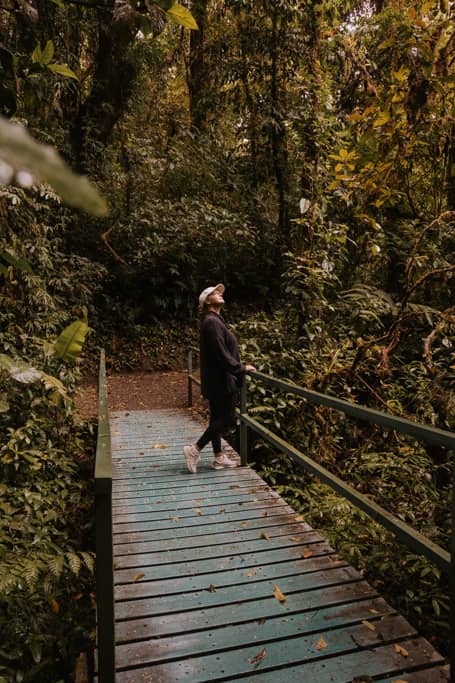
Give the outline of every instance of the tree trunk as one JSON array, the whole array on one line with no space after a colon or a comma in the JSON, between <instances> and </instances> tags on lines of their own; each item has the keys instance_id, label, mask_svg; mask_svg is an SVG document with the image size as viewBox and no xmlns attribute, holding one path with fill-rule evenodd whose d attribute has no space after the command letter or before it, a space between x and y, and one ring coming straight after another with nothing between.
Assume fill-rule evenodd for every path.
<instances>
[{"instance_id":1,"label":"tree trunk","mask_svg":"<svg viewBox=\"0 0 455 683\"><path fill-rule=\"evenodd\" d=\"M86 172L98 172L102 162L104 147L109 141L114 127L124 112L137 74L137 68L127 57L129 47L137 31L135 21L118 20L113 17L113 1L105 8L98 7L97 12L98 16L97 35L98 40L96 56L94 60L95 68L90 92L80 108L72 132L72 144L79 171Z\"/></svg>"},{"instance_id":2,"label":"tree trunk","mask_svg":"<svg viewBox=\"0 0 455 683\"><path fill-rule=\"evenodd\" d=\"M190 111L192 123L196 129L201 131L205 129L207 124L207 104L205 100L205 96L208 90L207 85L207 81L208 75L206 71L204 49L205 45L204 36L207 19L208 4L208 0L193 0L191 8L192 14L198 25L199 31L190 31L190 52L188 74L187 78L190 103Z\"/></svg>"}]
</instances>

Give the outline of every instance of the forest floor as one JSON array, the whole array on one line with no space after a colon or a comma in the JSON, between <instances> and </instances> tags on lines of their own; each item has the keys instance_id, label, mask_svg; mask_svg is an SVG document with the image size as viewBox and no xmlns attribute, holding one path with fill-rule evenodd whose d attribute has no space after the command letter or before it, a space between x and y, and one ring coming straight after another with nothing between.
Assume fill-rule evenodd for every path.
<instances>
[{"instance_id":1,"label":"forest floor","mask_svg":"<svg viewBox=\"0 0 455 683\"><path fill-rule=\"evenodd\" d=\"M184 408L188 407L187 382L187 371L178 371L174 372L157 372L149 373L137 372L108 374L108 398L110 411L139 410L150 410L160 408ZM82 383L76 398L76 403L79 414L82 418L97 418L97 401L98 397L97 378L87 378ZM205 413L204 403L200 396L198 386L193 384L194 406L192 410L196 418L202 418Z\"/></svg>"}]
</instances>

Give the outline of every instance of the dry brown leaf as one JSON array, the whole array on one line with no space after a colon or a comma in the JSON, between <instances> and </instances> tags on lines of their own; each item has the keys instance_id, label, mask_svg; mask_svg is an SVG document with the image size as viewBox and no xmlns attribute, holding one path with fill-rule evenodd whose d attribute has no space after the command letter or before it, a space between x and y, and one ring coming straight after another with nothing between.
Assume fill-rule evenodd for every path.
<instances>
[{"instance_id":1,"label":"dry brown leaf","mask_svg":"<svg viewBox=\"0 0 455 683\"><path fill-rule=\"evenodd\" d=\"M242 527L246 527L248 526L248 522L244 521L242 521L241 524Z\"/></svg>"},{"instance_id":2,"label":"dry brown leaf","mask_svg":"<svg viewBox=\"0 0 455 683\"><path fill-rule=\"evenodd\" d=\"M404 657L408 657L409 653L406 649L398 644L395 644L394 647L395 651L399 654L400 654Z\"/></svg>"},{"instance_id":3,"label":"dry brown leaf","mask_svg":"<svg viewBox=\"0 0 455 683\"><path fill-rule=\"evenodd\" d=\"M287 598L287 596L283 594L277 585L274 585L274 597L281 602L285 602Z\"/></svg>"},{"instance_id":4,"label":"dry brown leaf","mask_svg":"<svg viewBox=\"0 0 455 683\"><path fill-rule=\"evenodd\" d=\"M196 505L200 505L202 503L202 499L198 498L194 500L194 501Z\"/></svg>"},{"instance_id":5,"label":"dry brown leaf","mask_svg":"<svg viewBox=\"0 0 455 683\"><path fill-rule=\"evenodd\" d=\"M289 541L290 540L294 542L300 542L302 540L301 537L291 536L293 537L289 537Z\"/></svg>"},{"instance_id":6,"label":"dry brown leaf","mask_svg":"<svg viewBox=\"0 0 455 683\"><path fill-rule=\"evenodd\" d=\"M179 517L177 516L176 516L172 518L172 521L177 522L179 521Z\"/></svg>"},{"instance_id":7,"label":"dry brown leaf","mask_svg":"<svg viewBox=\"0 0 455 683\"><path fill-rule=\"evenodd\" d=\"M198 515L202 515L202 510L199 508L195 508L194 510Z\"/></svg>"},{"instance_id":8,"label":"dry brown leaf","mask_svg":"<svg viewBox=\"0 0 455 683\"><path fill-rule=\"evenodd\" d=\"M370 622L366 620L362 620L362 622L361 623L367 627L369 629L373 631L377 630L376 629L376 626Z\"/></svg>"},{"instance_id":9,"label":"dry brown leaf","mask_svg":"<svg viewBox=\"0 0 455 683\"><path fill-rule=\"evenodd\" d=\"M313 551L312 550L308 550L303 553L303 558L307 558L312 556L313 555Z\"/></svg>"},{"instance_id":10,"label":"dry brown leaf","mask_svg":"<svg viewBox=\"0 0 455 683\"><path fill-rule=\"evenodd\" d=\"M402 679L395 679L391 682L394 683L408 683L408 682Z\"/></svg>"},{"instance_id":11,"label":"dry brown leaf","mask_svg":"<svg viewBox=\"0 0 455 683\"><path fill-rule=\"evenodd\" d=\"M155 448L159 448L159 445L155 443L156 444L153 444L152 448L157 449Z\"/></svg>"},{"instance_id":12,"label":"dry brown leaf","mask_svg":"<svg viewBox=\"0 0 455 683\"><path fill-rule=\"evenodd\" d=\"M263 648L259 653L252 658L251 657L250 662L256 669L259 664L265 657L267 653L265 648Z\"/></svg>"},{"instance_id":13,"label":"dry brown leaf","mask_svg":"<svg viewBox=\"0 0 455 683\"><path fill-rule=\"evenodd\" d=\"M295 521L304 521L304 519L303 515L299 515L301 514L297 515L296 514Z\"/></svg>"},{"instance_id":14,"label":"dry brown leaf","mask_svg":"<svg viewBox=\"0 0 455 683\"><path fill-rule=\"evenodd\" d=\"M51 608L53 613L57 615L59 612L60 606L59 608L59 604L56 599L52 599L50 605L51 603Z\"/></svg>"},{"instance_id":15,"label":"dry brown leaf","mask_svg":"<svg viewBox=\"0 0 455 683\"><path fill-rule=\"evenodd\" d=\"M166 449L167 447L167 445L162 443L161 445L160 443L160 448L162 449Z\"/></svg>"},{"instance_id":16,"label":"dry brown leaf","mask_svg":"<svg viewBox=\"0 0 455 683\"><path fill-rule=\"evenodd\" d=\"M379 613L378 610L374 609L375 608L371 608L369 609L370 613L374 614L378 614Z\"/></svg>"},{"instance_id":17,"label":"dry brown leaf","mask_svg":"<svg viewBox=\"0 0 455 683\"><path fill-rule=\"evenodd\" d=\"M263 532L262 532L260 536L263 539L268 541L269 539L270 541L270 537L267 533Z\"/></svg>"},{"instance_id":18,"label":"dry brown leaf","mask_svg":"<svg viewBox=\"0 0 455 683\"><path fill-rule=\"evenodd\" d=\"M251 570L247 572L247 576L250 577L255 575L256 574L256 570Z\"/></svg>"},{"instance_id":19,"label":"dry brown leaf","mask_svg":"<svg viewBox=\"0 0 455 683\"><path fill-rule=\"evenodd\" d=\"M133 577L133 582L137 582L142 579L145 575L142 571L141 573L139 573Z\"/></svg>"},{"instance_id":20,"label":"dry brown leaf","mask_svg":"<svg viewBox=\"0 0 455 683\"><path fill-rule=\"evenodd\" d=\"M319 650L325 649L328 645L328 644L322 636L321 636L318 641L316 645L316 649Z\"/></svg>"}]
</instances>

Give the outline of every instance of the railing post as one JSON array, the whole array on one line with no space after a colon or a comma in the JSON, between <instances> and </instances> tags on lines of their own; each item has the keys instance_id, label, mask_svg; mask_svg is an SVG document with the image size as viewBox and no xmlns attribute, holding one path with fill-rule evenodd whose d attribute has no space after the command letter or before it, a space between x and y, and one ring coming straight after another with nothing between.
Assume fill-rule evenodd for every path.
<instances>
[{"instance_id":1,"label":"railing post","mask_svg":"<svg viewBox=\"0 0 455 683\"><path fill-rule=\"evenodd\" d=\"M112 515L112 461L110 431L107 397L107 386L104 349L101 352L99 378L99 401L98 432L95 471L95 505L96 577L97 626L98 662L98 677L99 683L115 683L115 638L113 552Z\"/></svg>"},{"instance_id":2,"label":"railing post","mask_svg":"<svg viewBox=\"0 0 455 683\"><path fill-rule=\"evenodd\" d=\"M188 369L188 407L192 407L193 403L192 384L193 363L192 354L192 350L189 348L187 357L188 359L187 365Z\"/></svg>"},{"instance_id":3,"label":"railing post","mask_svg":"<svg viewBox=\"0 0 455 683\"><path fill-rule=\"evenodd\" d=\"M246 374L243 379L240 391L240 448L241 466L247 466L248 458L247 450L248 448L248 443L247 426L243 420L243 416L247 411L247 391Z\"/></svg>"},{"instance_id":4,"label":"railing post","mask_svg":"<svg viewBox=\"0 0 455 683\"><path fill-rule=\"evenodd\" d=\"M449 607L450 611L449 618L449 637L450 681L451 683L455 683L455 450L452 451L453 461L452 496L452 521L451 544L450 550L451 552L451 560L449 582Z\"/></svg>"}]
</instances>

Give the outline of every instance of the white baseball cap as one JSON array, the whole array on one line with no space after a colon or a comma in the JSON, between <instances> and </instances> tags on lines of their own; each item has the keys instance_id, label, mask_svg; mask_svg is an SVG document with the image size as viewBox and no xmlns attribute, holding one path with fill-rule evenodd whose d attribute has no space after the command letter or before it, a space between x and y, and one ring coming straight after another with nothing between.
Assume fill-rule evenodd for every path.
<instances>
[{"instance_id":1,"label":"white baseball cap","mask_svg":"<svg viewBox=\"0 0 455 683\"><path fill-rule=\"evenodd\" d=\"M225 289L224 285L220 283L215 286L210 286L203 290L200 295L199 298L199 305L201 309L205 304L206 300L214 291L218 291L222 294L224 293Z\"/></svg>"}]
</instances>

